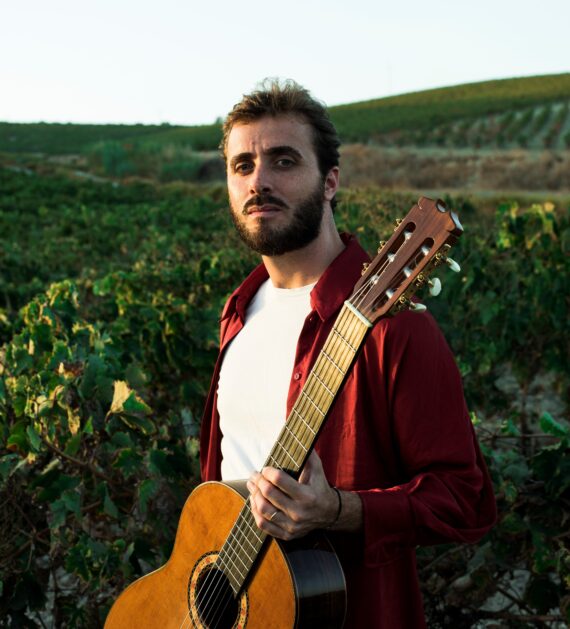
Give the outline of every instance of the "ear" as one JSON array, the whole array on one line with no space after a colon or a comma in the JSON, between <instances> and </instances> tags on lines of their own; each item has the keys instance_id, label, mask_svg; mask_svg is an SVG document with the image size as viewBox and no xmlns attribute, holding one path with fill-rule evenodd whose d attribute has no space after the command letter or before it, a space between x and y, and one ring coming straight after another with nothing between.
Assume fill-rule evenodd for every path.
<instances>
[{"instance_id":1,"label":"ear","mask_svg":"<svg viewBox=\"0 0 570 629\"><path fill-rule=\"evenodd\" d=\"M339 166L334 166L336 167L331 168L325 178L324 185L325 200L330 201L334 198L339 186Z\"/></svg>"}]
</instances>

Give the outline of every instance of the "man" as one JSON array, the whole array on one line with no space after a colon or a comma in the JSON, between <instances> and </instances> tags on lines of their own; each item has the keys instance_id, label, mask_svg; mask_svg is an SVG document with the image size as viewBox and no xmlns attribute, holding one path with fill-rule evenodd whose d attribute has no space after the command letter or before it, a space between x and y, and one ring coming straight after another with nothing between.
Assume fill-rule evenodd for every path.
<instances>
[{"instance_id":1,"label":"man","mask_svg":"<svg viewBox=\"0 0 570 629\"><path fill-rule=\"evenodd\" d=\"M455 362L431 316L406 312L379 322L370 332L298 482L276 468L260 469L296 399L345 299L349 296L368 257L352 236L338 234L332 217L339 183L339 139L324 107L296 84L273 82L239 102L225 120L223 144L232 219L245 244L261 254L262 262L228 300L221 318L221 348L202 423L201 458L203 480L249 478L250 501L258 528L275 537L287 540L302 536L314 529L328 529L345 571L348 598L347 627L425 627L415 565L415 545L453 541L474 542L495 522L495 507L491 484L470 423Z\"/></svg>"}]
</instances>

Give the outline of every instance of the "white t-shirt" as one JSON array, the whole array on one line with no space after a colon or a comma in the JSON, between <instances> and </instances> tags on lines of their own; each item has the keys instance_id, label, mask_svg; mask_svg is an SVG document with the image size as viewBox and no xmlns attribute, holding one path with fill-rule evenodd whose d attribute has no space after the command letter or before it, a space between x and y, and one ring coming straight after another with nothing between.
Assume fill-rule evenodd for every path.
<instances>
[{"instance_id":1,"label":"white t-shirt","mask_svg":"<svg viewBox=\"0 0 570 629\"><path fill-rule=\"evenodd\" d=\"M248 307L244 327L226 349L220 373L218 387L218 409L220 417L222 461L221 467L222 479L227 480L248 478L252 471L260 469L270 452L286 419L287 397L294 364L297 342L305 320L311 310L310 293L315 284L293 289L282 289L274 287L270 279L261 286Z\"/></svg>"}]
</instances>

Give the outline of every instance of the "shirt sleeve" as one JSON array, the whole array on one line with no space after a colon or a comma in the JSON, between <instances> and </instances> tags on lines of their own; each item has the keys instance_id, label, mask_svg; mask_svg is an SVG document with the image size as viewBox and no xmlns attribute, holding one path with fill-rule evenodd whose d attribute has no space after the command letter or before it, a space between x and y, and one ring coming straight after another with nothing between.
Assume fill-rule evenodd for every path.
<instances>
[{"instance_id":1,"label":"shirt sleeve","mask_svg":"<svg viewBox=\"0 0 570 629\"><path fill-rule=\"evenodd\" d=\"M365 562L371 566L389 558L397 547L434 544L452 541L473 543L477 541L490 529L496 518L496 508L490 479L466 408L460 376L452 355L438 327L430 316L402 313L387 325L381 356L385 376L394 445L397 449L405 481L391 488L358 490L363 506Z\"/></svg>"}]
</instances>

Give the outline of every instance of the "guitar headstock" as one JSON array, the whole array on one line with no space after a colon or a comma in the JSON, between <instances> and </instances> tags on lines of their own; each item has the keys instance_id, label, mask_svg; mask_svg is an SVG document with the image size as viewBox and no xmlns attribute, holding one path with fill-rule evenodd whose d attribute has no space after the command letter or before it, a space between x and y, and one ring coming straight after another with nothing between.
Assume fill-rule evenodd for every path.
<instances>
[{"instance_id":1,"label":"guitar headstock","mask_svg":"<svg viewBox=\"0 0 570 629\"><path fill-rule=\"evenodd\" d=\"M385 243L380 243L378 254L366 268L348 301L370 322L374 323L379 319L404 309L421 310L426 308L412 303L411 298L417 289L429 283L434 293L439 292L439 280L431 282L428 277L436 266L447 263L453 271L459 271L459 266L446 253L462 234L463 229L455 213L449 210L443 201L421 197L411 209L405 219L398 221L398 225L390 239Z\"/></svg>"}]
</instances>

